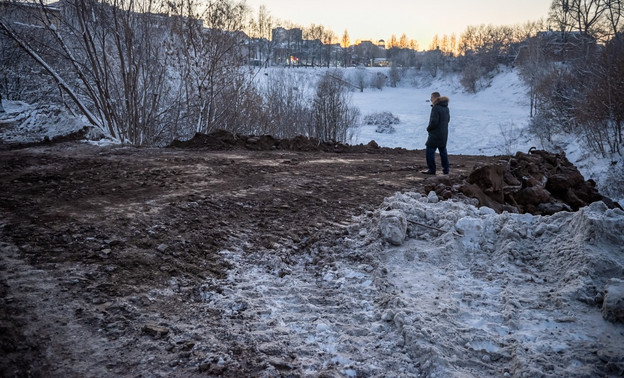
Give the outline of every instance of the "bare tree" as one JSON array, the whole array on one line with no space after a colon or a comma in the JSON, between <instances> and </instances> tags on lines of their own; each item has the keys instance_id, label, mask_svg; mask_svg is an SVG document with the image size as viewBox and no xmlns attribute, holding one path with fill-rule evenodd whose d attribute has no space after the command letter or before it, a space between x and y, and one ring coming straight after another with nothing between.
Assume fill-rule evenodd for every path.
<instances>
[{"instance_id":1,"label":"bare tree","mask_svg":"<svg viewBox=\"0 0 624 378\"><path fill-rule=\"evenodd\" d=\"M404 49L405 49L409 48L409 44L410 45L408 36L404 33L402 33L399 39L399 48Z\"/></svg>"},{"instance_id":2,"label":"bare tree","mask_svg":"<svg viewBox=\"0 0 624 378\"><path fill-rule=\"evenodd\" d=\"M570 0L553 0L550 7L548 20L556 26L557 30L561 32L564 37L567 33L573 29L570 4Z\"/></svg>"},{"instance_id":3,"label":"bare tree","mask_svg":"<svg viewBox=\"0 0 624 378\"><path fill-rule=\"evenodd\" d=\"M263 102L263 110L260 125L262 133L284 138L291 138L298 135L304 135L308 134L311 121L310 102L310 94L312 90L307 87L311 84L297 76L290 70L280 69L276 69L271 71L268 76L265 85L261 90Z\"/></svg>"},{"instance_id":4,"label":"bare tree","mask_svg":"<svg viewBox=\"0 0 624 378\"><path fill-rule=\"evenodd\" d=\"M418 50L419 46L418 41L414 39L411 39L409 45L409 47L410 49L415 51Z\"/></svg>"},{"instance_id":5,"label":"bare tree","mask_svg":"<svg viewBox=\"0 0 624 378\"><path fill-rule=\"evenodd\" d=\"M581 77L576 82L582 93L577 99L575 118L578 130L582 132L589 144L597 151L606 156L615 154L622 155L624 121L624 100L621 95L624 90L624 45L624 40L613 38L605 46L601 53L594 61L590 62L591 69L586 71L589 73Z\"/></svg>"},{"instance_id":6,"label":"bare tree","mask_svg":"<svg viewBox=\"0 0 624 378\"><path fill-rule=\"evenodd\" d=\"M0 28L55 80L59 88L71 98L75 107L95 125L113 138L133 144L163 144L176 137L186 136L196 131L210 131L216 127L249 129L259 107L252 104L260 102L251 82L252 76L242 74L241 70L248 60L244 34L237 31L242 30L246 9L243 4L224 0L211 0L199 9L192 0L147 0L143 1L119 0L64 0L59 2L62 12L53 11L40 0L37 4L41 21L36 28L19 27L0 16ZM47 41L46 48L32 48L41 40ZM40 38L41 30L45 32L46 39Z\"/></svg>"},{"instance_id":7,"label":"bare tree","mask_svg":"<svg viewBox=\"0 0 624 378\"><path fill-rule=\"evenodd\" d=\"M440 39L438 35L439 34L435 34L429 46L429 50L436 50L440 48Z\"/></svg>"},{"instance_id":8,"label":"bare tree","mask_svg":"<svg viewBox=\"0 0 624 378\"><path fill-rule=\"evenodd\" d=\"M607 20L606 24L609 30L608 37L620 38L619 34L622 30L621 24L622 20L622 0L604 0L606 9L605 16Z\"/></svg>"},{"instance_id":9,"label":"bare tree","mask_svg":"<svg viewBox=\"0 0 624 378\"><path fill-rule=\"evenodd\" d=\"M621 7L621 1L601 0L554 0L551 5L549 17L550 21L556 24L563 34L575 30L585 35L591 36L597 39L603 39L609 35L607 20L609 16L610 10L614 10L613 17L617 13L617 9Z\"/></svg>"},{"instance_id":10,"label":"bare tree","mask_svg":"<svg viewBox=\"0 0 624 378\"><path fill-rule=\"evenodd\" d=\"M324 45L323 54L324 57L326 61L327 67L329 68L331 64L331 55L333 47L332 45L337 42L337 37L333 31L328 29L324 32L322 40Z\"/></svg>"},{"instance_id":11,"label":"bare tree","mask_svg":"<svg viewBox=\"0 0 624 378\"><path fill-rule=\"evenodd\" d=\"M117 1L110 3L90 1L77 1L65 0L60 3L62 13L53 12L42 2L37 3L48 37L55 42L45 57L29 46L34 41L33 36L28 30L14 31L3 21L3 29L42 67L57 81L59 87L71 98L78 109L92 123L114 138L136 144L149 143L157 138L162 131L162 104L166 103L167 83L165 70L159 57L162 52L160 40L166 36L153 32L155 1L142 2L140 8L132 2Z\"/></svg>"},{"instance_id":12,"label":"bare tree","mask_svg":"<svg viewBox=\"0 0 624 378\"><path fill-rule=\"evenodd\" d=\"M311 63L313 67L318 64L322 66L323 54L323 42L326 31L324 26L312 24L310 27L304 29L303 37L308 40L312 41L313 45L311 55Z\"/></svg>"},{"instance_id":13,"label":"bare tree","mask_svg":"<svg viewBox=\"0 0 624 378\"><path fill-rule=\"evenodd\" d=\"M544 76L549 69L550 63L546 57L545 47L538 38L529 38L523 48L523 53L521 57L517 62L520 69L520 73L529 87L530 109L530 116L533 117L536 111L539 99L537 88L542 81Z\"/></svg>"},{"instance_id":14,"label":"bare tree","mask_svg":"<svg viewBox=\"0 0 624 378\"><path fill-rule=\"evenodd\" d=\"M345 28L341 41L341 45L343 57L343 66L346 67L350 64L350 52L351 50L350 45L351 45L348 31Z\"/></svg>"},{"instance_id":15,"label":"bare tree","mask_svg":"<svg viewBox=\"0 0 624 378\"><path fill-rule=\"evenodd\" d=\"M250 36L255 39L254 47L258 50L254 52L255 57L266 67L270 64L271 51L274 45L271 40L272 36L272 31L275 25L275 21L265 5L262 5L258 8L257 19L249 21Z\"/></svg>"},{"instance_id":16,"label":"bare tree","mask_svg":"<svg viewBox=\"0 0 624 378\"><path fill-rule=\"evenodd\" d=\"M221 128L233 130L239 127L240 114L236 108L251 87L250 75L242 75L246 60L245 39L239 31L243 28L245 9L242 3L232 3L226 0L216 0L208 3L198 18L203 19L204 25L194 22L187 24L187 31L179 36L180 42L184 48L179 51L181 64L180 69L184 89L181 93L183 101L188 104L187 116L192 123L196 132L209 132L217 128Z\"/></svg>"},{"instance_id":17,"label":"bare tree","mask_svg":"<svg viewBox=\"0 0 624 378\"><path fill-rule=\"evenodd\" d=\"M570 3L571 6L570 11L571 18L576 24L579 31L586 35L590 35L598 39L604 36L605 32L602 21L604 20L603 15L607 8L605 6L605 1L601 0L572 0Z\"/></svg>"},{"instance_id":18,"label":"bare tree","mask_svg":"<svg viewBox=\"0 0 624 378\"><path fill-rule=\"evenodd\" d=\"M310 134L321 140L327 141L346 142L348 129L356 124L359 117L359 110L350 106L350 99L348 89L344 81L338 72L326 72L319 82L313 102L312 108L313 122L311 126Z\"/></svg>"},{"instance_id":19,"label":"bare tree","mask_svg":"<svg viewBox=\"0 0 624 378\"><path fill-rule=\"evenodd\" d=\"M79 97L71 86L63 78L44 58L41 54L37 52L37 49L32 47L30 42L36 39L30 31L22 31L24 36L20 36L20 31L13 28L7 20L0 18L0 30L11 39L29 56L38 64L42 67L45 72L52 77L62 91L68 94L76 105L92 124L102 128L102 125L84 102ZM56 27L51 24L47 27L51 30L55 30ZM41 27L42 31L47 28ZM29 37L29 40L24 37ZM39 27L35 27L37 30Z\"/></svg>"}]
</instances>

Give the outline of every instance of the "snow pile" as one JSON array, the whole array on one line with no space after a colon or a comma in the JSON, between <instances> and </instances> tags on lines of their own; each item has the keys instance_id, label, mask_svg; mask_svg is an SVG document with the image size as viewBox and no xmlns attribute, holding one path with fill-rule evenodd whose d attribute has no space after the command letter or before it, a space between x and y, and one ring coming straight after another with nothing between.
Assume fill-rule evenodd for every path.
<instances>
[{"instance_id":1,"label":"snow pile","mask_svg":"<svg viewBox=\"0 0 624 378\"><path fill-rule=\"evenodd\" d=\"M602 375L603 371L597 370L598 360L588 363L589 353L616 354L620 358L609 362L624 370L624 324L612 324L601 317L601 309L609 305L603 297L611 279L624 276L624 211L608 209L603 203L597 202L575 213L564 212L545 217L504 213L499 215L487 208L480 209L457 202L442 202L433 206L424 195L406 193L387 199L383 208L403 211L410 224L407 232L408 240L399 249L387 248L380 257L389 273L389 281L395 286L401 305L390 310L400 315L404 338L414 350L413 356L423 359L423 350L426 358L435 359L443 375L465 374L476 369L486 375L521 374L528 375L548 373L557 376ZM448 231L437 233L414 223L420 223ZM450 231L457 231L462 237L454 237Z\"/></svg>"},{"instance_id":2,"label":"snow pile","mask_svg":"<svg viewBox=\"0 0 624 378\"><path fill-rule=\"evenodd\" d=\"M381 112L377 113L370 114L364 117L363 123L367 125L375 125L376 127L375 131L378 133L393 133L397 130L391 125L400 124L400 119L389 112Z\"/></svg>"},{"instance_id":3,"label":"snow pile","mask_svg":"<svg viewBox=\"0 0 624 378\"><path fill-rule=\"evenodd\" d=\"M383 239L393 245L401 245L406 237L407 227L407 221L404 213L397 210L390 210L381 212L380 224L380 228Z\"/></svg>"},{"instance_id":4,"label":"snow pile","mask_svg":"<svg viewBox=\"0 0 624 378\"><path fill-rule=\"evenodd\" d=\"M610 281L606 289L603 306L603 317L610 321L619 321L624 322L624 280L613 278Z\"/></svg>"},{"instance_id":5,"label":"snow pile","mask_svg":"<svg viewBox=\"0 0 624 378\"><path fill-rule=\"evenodd\" d=\"M0 141L7 143L31 143L40 142L47 138L51 140L55 137L67 135L81 130L89 123L82 117L73 116L64 109L55 105L30 105L20 101L3 101L5 112L0 114Z\"/></svg>"},{"instance_id":6,"label":"snow pile","mask_svg":"<svg viewBox=\"0 0 624 378\"><path fill-rule=\"evenodd\" d=\"M378 211L364 215L346 228L342 236L328 244L321 243L308 252L294 252L288 248L267 253L222 252L236 267L224 282L207 285L225 287L223 292L204 292L201 297L212 311L222 311L231 318L232 334L248 345L254 345L268 366L267 374L288 371L299 374L357 376L530 376L547 374L554 376L595 376L624 373L624 323L612 316L619 311L604 294L619 296L618 278L624 276L624 212L595 203L574 213L561 212L549 217L502 213L456 201L442 201L415 193L398 193L384 201ZM385 241L384 230L400 230L391 240ZM235 359L227 356L212 356L228 363L236 364Z\"/></svg>"}]
</instances>

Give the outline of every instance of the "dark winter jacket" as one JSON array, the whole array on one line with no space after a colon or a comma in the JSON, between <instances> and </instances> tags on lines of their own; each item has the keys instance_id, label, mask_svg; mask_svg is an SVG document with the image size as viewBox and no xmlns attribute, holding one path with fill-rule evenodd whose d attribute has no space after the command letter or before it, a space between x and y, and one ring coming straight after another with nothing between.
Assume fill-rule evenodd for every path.
<instances>
[{"instance_id":1,"label":"dark winter jacket","mask_svg":"<svg viewBox=\"0 0 624 378\"><path fill-rule=\"evenodd\" d=\"M427 129L429 135L425 146L429 147L446 148L448 136L448 126L450 119L450 114L448 106L449 101L448 97L443 96L434 100L431 111L429 123Z\"/></svg>"}]
</instances>

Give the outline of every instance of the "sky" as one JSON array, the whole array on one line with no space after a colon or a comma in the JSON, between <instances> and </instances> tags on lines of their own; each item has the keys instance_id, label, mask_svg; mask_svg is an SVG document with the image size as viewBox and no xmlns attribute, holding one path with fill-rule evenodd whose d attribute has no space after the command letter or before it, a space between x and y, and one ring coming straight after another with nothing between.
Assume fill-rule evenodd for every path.
<instances>
[{"instance_id":1,"label":"sky","mask_svg":"<svg viewBox=\"0 0 624 378\"><path fill-rule=\"evenodd\" d=\"M303 27L312 24L321 25L333 30L340 39L346 28L352 43L359 39L376 41L380 39L389 40L393 33L398 38L404 33L411 39L417 40L420 50L428 48L434 35L455 34L458 38L467 26L484 24L501 25L514 25L546 18L552 0L534 0L512 1L488 0L448 0L444 1L400 0L375 1L371 0L327 0L305 1L279 0L246 0L246 4L256 13L261 5L265 5L272 16L284 21L290 21Z\"/></svg>"}]
</instances>

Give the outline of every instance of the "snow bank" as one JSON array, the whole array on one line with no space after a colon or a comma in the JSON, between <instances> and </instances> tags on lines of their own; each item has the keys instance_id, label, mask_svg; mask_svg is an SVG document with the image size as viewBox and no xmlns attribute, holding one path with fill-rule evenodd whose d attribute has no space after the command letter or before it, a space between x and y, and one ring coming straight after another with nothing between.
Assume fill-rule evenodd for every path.
<instances>
[{"instance_id":1,"label":"snow bank","mask_svg":"<svg viewBox=\"0 0 624 378\"><path fill-rule=\"evenodd\" d=\"M46 137L51 140L55 137L67 135L81 130L84 126L89 124L84 117L71 116L66 109L55 105L32 105L19 101L9 101L3 100L2 102L5 112L0 114L0 140L9 143L31 143L43 141Z\"/></svg>"},{"instance_id":2,"label":"snow bank","mask_svg":"<svg viewBox=\"0 0 624 378\"><path fill-rule=\"evenodd\" d=\"M411 221L407 232L409 240L399 248L386 248L380 257L389 273L389 281L395 286L401 305L391 310L402 315L398 327L403 329L406 346L413 349L412 355L421 361L434 359L444 375L462 375L478 369L477 375L527 375L548 373L557 376L601 375L600 361L588 362L588 353L599 350L624 356L624 324L607 322L601 315L601 307L608 286L618 299L612 279L624 276L624 211L610 210L601 202L595 203L575 213L562 212L551 216L538 216L503 213L499 214L487 209L450 201L431 204L426 197L412 193L396 195L386 200L383 209L401 209ZM416 222L446 230L440 233L418 226ZM615 303L607 313L614 314L621 308ZM624 369L621 358L609 362ZM451 231L459 233L462 237L452 236ZM604 317L613 321L613 315Z\"/></svg>"},{"instance_id":3,"label":"snow bank","mask_svg":"<svg viewBox=\"0 0 624 378\"><path fill-rule=\"evenodd\" d=\"M606 293L618 293L614 279L624 276L624 212L595 203L574 213L558 213L552 216L537 216L502 213L456 201L440 201L415 193L398 193L385 200L378 210L358 217L338 239L317 245L307 252L295 252L286 247L272 252L247 254L241 251L222 251L235 267L223 283L214 282L207 285L224 287L224 292L205 292L201 298L212 311L220 311L231 317L233 333L248 345L254 345L267 363L267 374L277 374L285 368L293 374L339 376L428 376L432 377L489 376L598 376L624 372L624 323L602 317ZM391 234L398 232L399 243L384 232L390 223Z\"/></svg>"}]
</instances>

